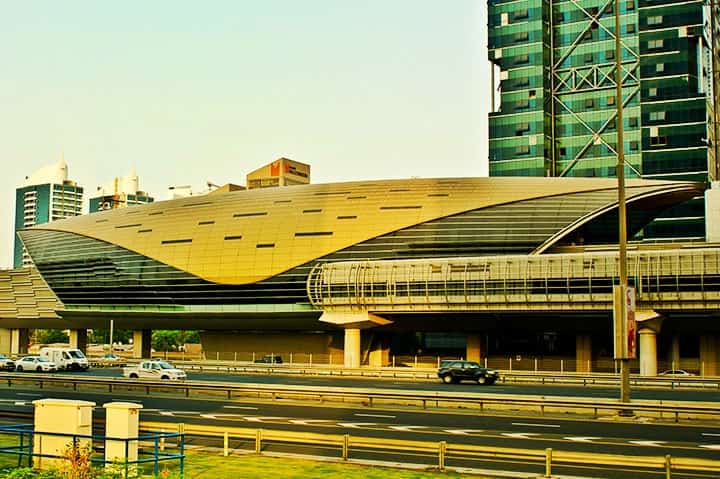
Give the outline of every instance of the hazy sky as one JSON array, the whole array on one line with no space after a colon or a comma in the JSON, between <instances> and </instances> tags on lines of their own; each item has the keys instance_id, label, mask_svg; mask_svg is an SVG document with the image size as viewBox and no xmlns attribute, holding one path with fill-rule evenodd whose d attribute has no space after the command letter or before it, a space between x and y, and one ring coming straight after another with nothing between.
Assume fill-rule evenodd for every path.
<instances>
[{"instance_id":1,"label":"hazy sky","mask_svg":"<svg viewBox=\"0 0 720 479\"><path fill-rule=\"evenodd\" d=\"M26 175L65 156L71 178L93 193L96 187L137 168L141 189L166 200L168 185L245 183L245 174L281 156L312 164L312 183L407 177L485 176L487 172L487 106L486 13L484 0L215 0L194 1L0 0L0 159L2 163L0 225L0 267L12 265L14 192Z\"/></svg>"}]
</instances>

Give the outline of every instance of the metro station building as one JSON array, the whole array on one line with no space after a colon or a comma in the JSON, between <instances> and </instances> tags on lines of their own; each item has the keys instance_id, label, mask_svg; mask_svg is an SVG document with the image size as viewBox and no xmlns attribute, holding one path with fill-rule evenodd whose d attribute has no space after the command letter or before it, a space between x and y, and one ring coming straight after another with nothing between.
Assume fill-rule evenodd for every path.
<instances>
[{"instance_id":1,"label":"metro station building","mask_svg":"<svg viewBox=\"0 0 720 479\"><path fill-rule=\"evenodd\" d=\"M2 320L5 328L58 327L74 329L79 343L86 328L107 328L111 318L116 328L135 330L135 355L149 356L152 329L201 329L205 353L212 357L214 351L254 351L326 354L343 350L345 366L388 365L390 355L408 352L408 338L447 336L464 340L462 355L479 361L488 356L531 355L565 355L576 361L578 370L589 370L591 358L612 357L612 306L606 301L614 279L608 275L617 261L613 246L617 241L617 191L614 179L496 177L366 181L221 192L94 213L25 229L18 232L40 275L60 303L55 311L59 319L23 323ZM639 296L652 311L652 342L645 341L645 354L677 360L684 354L702 359L706 375L717 372L720 331L714 294L720 287L706 269L720 265L704 259L704 284L669 282L665 276L649 282ZM629 237L670 207L704 193L705 183L629 180L626 189ZM675 285L706 295L703 301L668 292ZM648 247L660 256L665 246ZM715 253L704 248L703 258Z\"/></svg>"}]
</instances>

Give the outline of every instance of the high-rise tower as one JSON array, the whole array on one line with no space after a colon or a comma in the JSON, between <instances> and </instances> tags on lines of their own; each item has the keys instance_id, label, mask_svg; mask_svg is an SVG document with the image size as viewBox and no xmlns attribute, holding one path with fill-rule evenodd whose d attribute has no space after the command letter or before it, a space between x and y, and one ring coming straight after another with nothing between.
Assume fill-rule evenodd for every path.
<instances>
[{"instance_id":1,"label":"high-rise tower","mask_svg":"<svg viewBox=\"0 0 720 479\"><path fill-rule=\"evenodd\" d=\"M154 198L147 193L139 190L139 178L134 167L128 176L121 177L117 177L112 181L102 187L98 187L94 197L91 197L89 201L89 212L91 213L104 210L113 209L153 202Z\"/></svg>"},{"instance_id":2,"label":"high-rise tower","mask_svg":"<svg viewBox=\"0 0 720 479\"><path fill-rule=\"evenodd\" d=\"M718 48L711 47L718 42L718 7L709 1L640 0L489 0L489 55L493 70L493 110L490 115L490 175L615 177L617 161L615 47L615 4L620 7L625 174L627 178L668 179L709 181L718 179L716 95L718 91ZM666 213L644 230L644 237L693 239L704 237L703 199L697 198Z\"/></svg>"},{"instance_id":3,"label":"high-rise tower","mask_svg":"<svg viewBox=\"0 0 720 479\"><path fill-rule=\"evenodd\" d=\"M15 231L38 224L42 224L72 216L76 216L82 214L83 189L73 181L68 180L68 169L63 157L58 163L44 167L26 177L22 185L16 189L15 216ZM14 267L30 266L32 263L17 234L15 234L14 245Z\"/></svg>"}]
</instances>

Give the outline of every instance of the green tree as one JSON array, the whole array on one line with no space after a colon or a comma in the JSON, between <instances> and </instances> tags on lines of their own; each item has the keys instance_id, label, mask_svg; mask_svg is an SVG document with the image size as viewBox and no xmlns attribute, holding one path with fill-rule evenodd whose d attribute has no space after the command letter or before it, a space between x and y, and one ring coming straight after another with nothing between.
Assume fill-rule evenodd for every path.
<instances>
[{"instance_id":1,"label":"green tree","mask_svg":"<svg viewBox=\"0 0 720 479\"><path fill-rule=\"evenodd\" d=\"M63 330L53 329L37 329L34 336L35 338L35 342L41 344L64 343L69 343L69 337Z\"/></svg>"},{"instance_id":2,"label":"green tree","mask_svg":"<svg viewBox=\"0 0 720 479\"><path fill-rule=\"evenodd\" d=\"M178 340L181 332L177 330L155 330L152 334L152 347L157 351L167 351L176 350L179 344Z\"/></svg>"}]
</instances>

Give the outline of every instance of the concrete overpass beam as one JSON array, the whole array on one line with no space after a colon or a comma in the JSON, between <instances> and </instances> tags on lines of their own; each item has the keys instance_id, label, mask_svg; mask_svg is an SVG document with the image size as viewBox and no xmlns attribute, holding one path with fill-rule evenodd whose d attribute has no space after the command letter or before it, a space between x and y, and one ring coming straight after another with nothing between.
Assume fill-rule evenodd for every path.
<instances>
[{"instance_id":1,"label":"concrete overpass beam","mask_svg":"<svg viewBox=\"0 0 720 479\"><path fill-rule=\"evenodd\" d=\"M650 328L641 328L639 331L639 340L640 372L640 376L657 376L657 335L656 331Z\"/></svg>"},{"instance_id":2,"label":"concrete overpass beam","mask_svg":"<svg viewBox=\"0 0 720 479\"><path fill-rule=\"evenodd\" d=\"M361 348L361 330L358 328L345 328L344 351L344 366L347 368L360 368Z\"/></svg>"},{"instance_id":3,"label":"concrete overpass beam","mask_svg":"<svg viewBox=\"0 0 720 479\"><path fill-rule=\"evenodd\" d=\"M583 373L587 373L592 372L592 339L591 335L581 334L576 335L576 372Z\"/></svg>"},{"instance_id":4,"label":"concrete overpass beam","mask_svg":"<svg viewBox=\"0 0 720 479\"><path fill-rule=\"evenodd\" d=\"M720 372L720 336L711 334L700 336L700 349L699 347L701 375L705 376L717 376Z\"/></svg>"},{"instance_id":5,"label":"concrete overpass beam","mask_svg":"<svg viewBox=\"0 0 720 479\"><path fill-rule=\"evenodd\" d=\"M69 344L71 348L75 348L80 350L84 353L86 353L87 347L87 329L71 329L69 332Z\"/></svg>"},{"instance_id":6,"label":"concrete overpass beam","mask_svg":"<svg viewBox=\"0 0 720 479\"><path fill-rule=\"evenodd\" d=\"M24 328L11 329L10 348L10 353L14 355L28 354L29 338L29 329Z\"/></svg>"},{"instance_id":7,"label":"concrete overpass beam","mask_svg":"<svg viewBox=\"0 0 720 479\"><path fill-rule=\"evenodd\" d=\"M466 339L466 360L471 361L480 362L482 357L481 342L481 335L477 334L467 334Z\"/></svg>"},{"instance_id":8,"label":"concrete overpass beam","mask_svg":"<svg viewBox=\"0 0 720 479\"><path fill-rule=\"evenodd\" d=\"M143 329L145 330L137 330L133 331L133 358L139 359L146 358L150 358L151 356L152 330Z\"/></svg>"}]
</instances>

